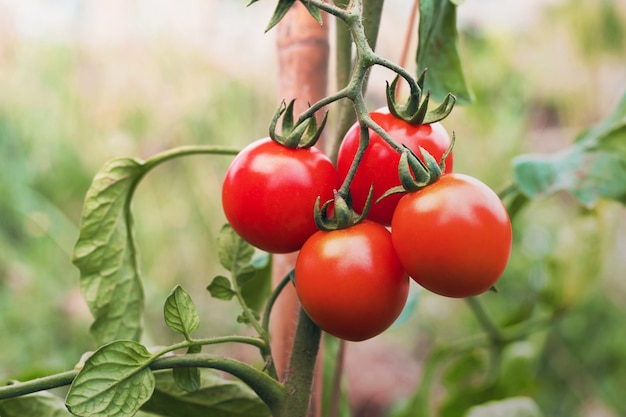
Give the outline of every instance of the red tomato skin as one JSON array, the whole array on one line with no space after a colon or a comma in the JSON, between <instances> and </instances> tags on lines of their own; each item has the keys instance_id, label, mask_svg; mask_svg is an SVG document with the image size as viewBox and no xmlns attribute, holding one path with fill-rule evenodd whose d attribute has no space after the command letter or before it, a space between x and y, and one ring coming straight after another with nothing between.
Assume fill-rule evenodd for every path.
<instances>
[{"instance_id":1,"label":"red tomato skin","mask_svg":"<svg viewBox=\"0 0 626 417\"><path fill-rule=\"evenodd\" d=\"M396 208L392 221L392 238L395 249L406 271L421 286L435 293L445 296L459 298L474 296L485 292L493 286L505 270L510 254L512 242L512 228L506 209L497 195L481 181L466 175L453 173L442 176L438 181L416 192L404 195Z\"/></svg>"},{"instance_id":2,"label":"red tomato skin","mask_svg":"<svg viewBox=\"0 0 626 417\"><path fill-rule=\"evenodd\" d=\"M256 141L247 146L234 158L225 175L222 190L222 205L227 220L238 234L254 246L265 251L275 253L288 253L298 250L310 236L318 230L314 220L314 204L319 195L322 203L333 198L333 190L339 187L337 172L329 158L316 148L291 149L276 143L269 138L265 138Z\"/></svg>"},{"instance_id":3,"label":"red tomato skin","mask_svg":"<svg viewBox=\"0 0 626 417\"><path fill-rule=\"evenodd\" d=\"M350 187L353 205L357 212L362 212L372 183L374 184L373 203L367 218L387 226L390 225L394 209L402 196L398 194L389 196L380 202L375 203L387 190L400 185L398 170L400 155L377 134L370 129L370 143ZM451 138L441 123L435 123L424 125L412 125L391 115L386 107L370 113L373 120L394 139L399 143L407 146L421 158L419 147L425 148L438 162L451 144ZM358 149L360 132L358 123L352 126L344 137L338 153L337 168L341 180L345 179ZM445 173L451 173L453 166L453 157L452 152L445 160Z\"/></svg>"},{"instance_id":4,"label":"red tomato skin","mask_svg":"<svg viewBox=\"0 0 626 417\"><path fill-rule=\"evenodd\" d=\"M295 284L297 293L303 309L316 324L325 331L337 337L352 341L362 341L378 335L390 326L400 314L406 302L409 288L409 280L393 249L390 232L379 224L366 220L350 228L329 232L319 231L309 238L298 255L295 268Z\"/></svg>"}]
</instances>

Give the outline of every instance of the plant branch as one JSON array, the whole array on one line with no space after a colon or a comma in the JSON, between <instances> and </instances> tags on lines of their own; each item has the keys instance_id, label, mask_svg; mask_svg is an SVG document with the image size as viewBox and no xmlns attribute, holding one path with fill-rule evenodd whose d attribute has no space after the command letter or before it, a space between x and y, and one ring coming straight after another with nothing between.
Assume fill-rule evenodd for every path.
<instances>
[{"instance_id":1,"label":"plant branch","mask_svg":"<svg viewBox=\"0 0 626 417\"><path fill-rule=\"evenodd\" d=\"M506 339L505 337L497 326L488 315L479 299L475 297L469 297L465 299L478 321L493 345L501 345Z\"/></svg>"},{"instance_id":2,"label":"plant branch","mask_svg":"<svg viewBox=\"0 0 626 417\"><path fill-rule=\"evenodd\" d=\"M262 321L262 326L265 331L269 334L269 322L272 309L276 301L284 288L289 284L291 280L290 274L286 275L282 280L276 287L271 294L268 300L267 304Z\"/></svg>"},{"instance_id":3,"label":"plant branch","mask_svg":"<svg viewBox=\"0 0 626 417\"><path fill-rule=\"evenodd\" d=\"M307 315L301 308L300 311L289 366L285 376L285 392L289 394L291 401L284 401L277 410L274 411L274 417L306 417L308 411L311 394L312 384L314 371L321 338L321 330Z\"/></svg>"},{"instance_id":4,"label":"plant branch","mask_svg":"<svg viewBox=\"0 0 626 417\"><path fill-rule=\"evenodd\" d=\"M70 385L74 379L78 374L79 370L73 370L31 380L23 382L11 382L7 385L0 387L0 400L16 397L36 392L64 386Z\"/></svg>"},{"instance_id":5,"label":"plant branch","mask_svg":"<svg viewBox=\"0 0 626 417\"><path fill-rule=\"evenodd\" d=\"M0 400L15 397L53 388L70 385L80 370L76 369L44 377L22 382L15 382L5 386L0 386ZM201 346L224 343L239 343L251 345L262 349L266 348L265 342L261 339L256 337L238 336L225 336L194 340L181 342L167 347L160 350L154 354L155 358L176 350L187 348L191 346ZM180 355L179 358L186 355Z\"/></svg>"},{"instance_id":6,"label":"plant branch","mask_svg":"<svg viewBox=\"0 0 626 417\"><path fill-rule=\"evenodd\" d=\"M220 155L231 155L233 156L238 154L240 150L235 148L221 146L207 145L187 145L169 149L155 155L146 160L144 164L144 168L146 172L150 170L164 162L180 157L203 154Z\"/></svg>"},{"instance_id":7,"label":"plant branch","mask_svg":"<svg viewBox=\"0 0 626 417\"><path fill-rule=\"evenodd\" d=\"M241 380L254 390L257 395L266 403L272 412L281 404L285 394L285 387L276 380L265 373L245 363L233 359L221 357L209 354L187 354L183 355L176 355L155 360L150 366L150 369L155 370L178 368L208 368L215 369L227 372Z\"/></svg>"}]
</instances>

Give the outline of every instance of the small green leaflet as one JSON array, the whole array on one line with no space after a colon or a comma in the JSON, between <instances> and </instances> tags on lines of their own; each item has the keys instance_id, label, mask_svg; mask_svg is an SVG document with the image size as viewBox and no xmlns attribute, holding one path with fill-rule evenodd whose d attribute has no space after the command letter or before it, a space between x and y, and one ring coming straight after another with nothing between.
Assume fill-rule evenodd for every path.
<instances>
[{"instance_id":1,"label":"small green leaflet","mask_svg":"<svg viewBox=\"0 0 626 417\"><path fill-rule=\"evenodd\" d=\"M80 286L94 319L91 330L98 346L116 339L139 340L142 330L141 325L144 295L139 272L137 249L135 243L130 210L130 201L133 192L144 171L142 162L131 158L120 158L107 163L94 178L85 198L79 237L73 252L73 262L80 271Z\"/></svg>"},{"instance_id":2,"label":"small green leaflet","mask_svg":"<svg viewBox=\"0 0 626 417\"><path fill-rule=\"evenodd\" d=\"M201 374L199 368L172 368L172 374L173 378L179 388L187 392L194 392L200 389L201 385ZM188 348L187 353L190 354L196 354L202 352L202 346L198 345L193 345Z\"/></svg>"},{"instance_id":3,"label":"small green leaflet","mask_svg":"<svg viewBox=\"0 0 626 417\"><path fill-rule=\"evenodd\" d=\"M72 413L80 417L125 417L132 416L151 396L155 387L155 378L149 367L150 363L155 359L144 346L136 342L128 340L118 340L101 347L88 359L70 387L66 400L66 405Z\"/></svg>"},{"instance_id":4,"label":"small green leaflet","mask_svg":"<svg viewBox=\"0 0 626 417\"><path fill-rule=\"evenodd\" d=\"M239 271L243 269L247 270L254 254L254 248L239 236L235 232L230 225L226 224L221 229L218 236L218 254L221 265L235 276L239 275Z\"/></svg>"},{"instance_id":5,"label":"small green leaflet","mask_svg":"<svg viewBox=\"0 0 626 417\"><path fill-rule=\"evenodd\" d=\"M442 0L420 0L420 12L418 49L416 54L417 74L421 74L424 70L428 69L425 79L426 88L430 90L432 98L442 103L449 92L456 96L457 104L471 104L474 99L465 79L458 49L458 36L456 24L456 6L460 1Z\"/></svg>"},{"instance_id":6,"label":"small green leaflet","mask_svg":"<svg viewBox=\"0 0 626 417\"><path fill-rule=\"evenodd\" d=\"M262 305L271 291L271 269L272 261L271 254L263 252L255 254L255 248L237 234L230 225L226 224L222 228L218 236L218 255L221 265L231 273L234 281L224 276L216 276L207 288L212 297L227 301L237 295L236 288L240 291L243 298L247 305L253 309L259 309Z\"/></svg>"},{"instance_id":7,"label":"small green leaflet","mask_svg":"<svg viewBox=\"0 0 626 417\"><path fill-rule=\"evenodd\" d=\"M46 391L36 393L0 401L0 416L5 417L22 417L26 416L49 417L71 417L73 416L67 409L62 399Z\"/></svg>"},{"instance_id":8,"label":"small green leaflet","mask_svg":"<svg viewBox=\"0 0 626 417\"><path fill-rule=\"evenodd\" d=\"M223 379L215 371L203 370L201 374L200 388L193 392L187 392L181 389L172 377L172 373L168 371L155 372L156 388L152 397L148 402L143 405L142 410L168 417L208 417L268 417L270 413L267 407L248 386L238 381Z\"/></svg>"},{"instance_id":9,"label":"small green leaflet","mask_svg":"<svg viewBox=\"0 0 626 417\"><path fill-rule=\"evenodd\" d=\"M470 408L464 417L543 417L542 413L535 402L531 398L525 397L512 397L507 399L491 402Z\"/></svg>"},{"instance_id":10,"label":"small green leaflet","mask_svg":"<svg viewBox=\"0 0 626 417\"><path fill-rule=\"evenodd\" d=\"M626 93L615 110L605 120L578 136L572 146L555 154L543 155L521 155L512 162L515 180L518 187L527 197L534 198L549 195L558 191L568 191L583 205L592 206L601 198L614 200L626 205Z\"/></svg>"},{"instance_id":11,"label":"small green leaflet","mask_svg":"<svg viewBox=\"0 0 626 417\"><path fill-rule=\"evenodd\" d=\"M183 335L188 341L190 338L190 334L198 328L200 320L197 310L189 294L183 290L181 286L176 286L166 300L164 307L164 318L168 327L174 331Z\"/></svg>"},{"instance_id":12,"label":"small green leaflet","mask_svg":"<svg viewBox=\"0 0 626 417\"><path fill-rule=\"evenodd\" d=\"M264 252L255 256L251 262L255 269L255 273L253 277L242 285L241 292L246 303L252 310L260 311L271 292L272 286L271 282L272 264L272 254Z\"/></svg>"},{"instance_id":13,"label":"small green leaflet","mask_svg":"<svg viewBox=\"0 0 626 417\"><path fill-rule=\"evenodd\" d=\"M180 286L176 286L166 301L164 309L164 313L166 324L173 330L185 336L186 340L190 340L190 334L199 327L199 316L196 308L190 296ZM172 373L173 377L178 387L183 390L189 392L197 391L200 387L200 370L197 368L173 368ZM188 348L187 353L190 354L200 353L203 347L199 345L193 345Z\"/></svg>"},{"instance_id":14,"label":"small green leaflet","mask_svg":"<svg viewBox=\"0 0 626 417\"><path fill-rule=\"evenodd\" d=\"M207 288L212 297L222 300L227 301L231 300L236 294L232 288L231 284L229 279L223 276L216 276Z\"/></svg>"}]
</instances>

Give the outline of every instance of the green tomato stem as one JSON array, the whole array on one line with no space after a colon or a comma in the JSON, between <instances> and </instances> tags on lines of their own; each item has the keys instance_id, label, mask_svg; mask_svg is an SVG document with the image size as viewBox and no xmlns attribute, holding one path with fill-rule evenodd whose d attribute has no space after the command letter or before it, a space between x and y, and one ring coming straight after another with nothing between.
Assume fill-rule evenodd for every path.
<instances>
[{"instance_id":1,"label":"green tomato stem","mask_svg":"<svg viewBox=\"0 0 626 417\"><path fill-rule=\"evenodd\" d=\"M356 55L352 73L349 78L338 80L347 83L346 87L314 104L304 113L300 116L299 121L304 120L326 105L345 98L352 102L361 130L361 143L347 176L340 188L340 195L346 196L359 164L369 143L369 134L363 132L370 128L378 134L398 152L402 152L402 147L370 117L365 101L364 94L367 77L371 67L378 64L395 72L407 81L410 85L412 90L418 88L417 83L409 73L401 67L375 54L372 45L376 44L374 39L367 39L373 37L372 32L377 32L377 25L372 25L367 34L363 21L363 0L352 0L345 9L319 0L310 0L311 4L337 17L347 25L349 33L356 47ZM370 0L373 16L368 17L378 22L383 5L381 0ZM338 141L333 150L333 158L337 154L339 145ZM341 119L345 119L344 115L340 113Z\"/></svg>"},{"instance_id":2,"label":"green tomato stem","mask_svg":"<svg viewBox=\"0 0 626 417\"><path fill-rule=\"evenodd\" d=\"M276 301L284 288L290 283L291 279L291 274L293 271L287 275L283 278L273 291L270 296L268 300L267 304L262 320L262 326L265 331L269 334L269 322L272 309Z\"/></svg>"},{"instance_id":3,"label":"green tomato stem","mask_svg":"<svg viewBox=\"0 0 626 417\"><path fill-rule=\"evenodd\" d=\"M496 324L491 319L484 309L483 305L477 297L469 297L465 299L478 321L493 345L501 345L506 339Z\"/></svg>"},{"instance_id":4,"label":"green tomato stem","mask_svg":"<svg viewBox=\"0 0 626 417\"><path fill-rule=\"evenodd\" d=\"M74 379L78 374L79 370L72 370L23 382L16 382L0 387L0 400L11 398L59 387L70 385Z\"/></svg>"},{"instance_id":5,"label":"green tomato stem","mask_svg":"<svg viewBox=\"0 0 626 417\"><path fill-rule=\"evenodd\" d=\"M144 162L144 168L146 172L150 170L164 162L180 157L203 154L218 155L231 155L233 156L238 154L240 150L236 148L210 145L187 145L166 150L153 156Z\"/></svg>"},{"instance_id":6,"label":"green tomato stem","mask_svg":"<svg viewBox=\"0 0 626 417\"><path fill-rule=\"evenodd\" d=\"M80 370L76 369L44 377L22 382L17 382L4 386L0 386L0 400L16 397L36 392L64 386L70 385ZM261 339L256 337L236 336L219 337L180 342L162 349L154 354L154 361L150 368L153 369L162 369L163 365L158 364L164 359L158 359L161 355L177 350L187 348L194 345L201 346L224 343L240 343L252 345L262 349L266 347L265 342ZM181 355L176 357L178 361L184 362L183 358L188 355ZM260 370L256 372L262 373Z\"/></svg>"},{"instance_id":7,"label":"green tomato stem","mask_svg":"<svg viewBox=\"0 0 626 417\"><path fill-rule=\"evenodd\" d=\"M273 411L273 417L306 417L308 412L316 361L321 337L321 330L307 315L304 310L300 309L291 355L289 366L286 372L284 384L285 391L288 396L285 400L281 402L278 408Z\"/></svg>"},{"instance_id":8,"label":"green tomato stem","mask_svg":"<svg viewBox=\"0 0 626 417\"><path fill-rule=\"evenodd\" d=\"M274 410L278 409L283 402L285 395L285 387L275 379L263 372L245 363L233 359L221 357L209 354L187 354L167 357L156 360L151 364L150 369L155 370L178 368L206 368L215 369L227 372L240 379L251 388L268 406L274 415L277 415Z\"/></svg>"}]
</instances>

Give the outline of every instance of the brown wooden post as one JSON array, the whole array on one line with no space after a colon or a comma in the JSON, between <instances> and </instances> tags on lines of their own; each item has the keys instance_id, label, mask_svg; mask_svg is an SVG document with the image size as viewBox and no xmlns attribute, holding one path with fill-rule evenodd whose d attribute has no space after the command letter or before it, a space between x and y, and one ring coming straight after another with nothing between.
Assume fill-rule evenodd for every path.
<instances>
[{"instance_id":1,"label":"brown wooden post","mask_svg":"<svg viewBox=\"0 0 626 417\"><path fill-rule=\"evenodd\" d=\"M296 117L307 108L309 103L313 103L325 96L327 91L329 46L328 41L328 31L326 25L321 26L310 15L306 9L300 2L296 2L277 27L277 42L279 66L278 99L288 102L295 98L294 116ZM271 323L272 349L276 367L281 379L288 364L298 313L299 305L293 286L287 286L274 306ZM273 280L274 286L294 267L297 253L282 255L274 255ZM313 404L319 404L321 383L314 383ZM318 407L313 406L311 416L321 415ZM323 137L317 146L323 150Z\"/></svg>"}]
</instances>

